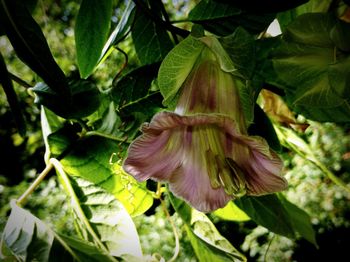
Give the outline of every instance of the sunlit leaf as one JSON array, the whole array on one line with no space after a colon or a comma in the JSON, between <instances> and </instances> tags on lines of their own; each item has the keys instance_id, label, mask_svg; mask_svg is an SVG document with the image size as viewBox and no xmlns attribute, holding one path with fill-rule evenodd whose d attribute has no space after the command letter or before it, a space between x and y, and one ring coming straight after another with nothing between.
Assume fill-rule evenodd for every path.
<instances>
[{"instance_id":1,"label":"sunlit leaf","mask_svg":"<svg viewBox=\"0 0 350 262\"><path fill-rule=\"evenodd\" d=\"M256 197L246 196L235 200L235 202L239 208L243 210L250 218L258 224L265 227L269 230L275 233L286 236L290 238L294 238L295 236L290 216L277 196L273 194L274 195L269 195Z\"/></svg>"},{"instance_id":2,"label":"sunlit leaf","mask_svg":"<svg viewBox=\"0 0 350 262\"><path fill-rule=\"evenodd\" d=\"M212 213L214 214L214 215L222 219L230 221L246 221L250 220L250 217L243 211L239 208L237 206L233 201L230 201L225 207L218 209Z\"/></svg>"},{"instance_id":3,"label":"sunlit leaf","mask_svg":"<svg viewBox=\"0 0 350 262\"><path fill-rule=\"evenodd\" d=\"M35 21L30 14L24 1L16 0L2 0L0 3L0 21L4 29L6 34L20 59L25 63L43 79L47 85L54 90L59 96L69 95L68 85L67 84L64 73L56 63L51 53L48 45L39 25Z\"/></svg>"},{"instance_id":4,"label":"sunlit leaf","mask_svg":"<svg viewBox=\"0 0 350 262\"><path fill-rule=\"evenodd\" d=\"M35 217L27 211L19 207L14 200L11 203L11 213L3 233L3 241L13 254L19 261L28 261L35 259L38 261L48 261L51 247L54 237L53 232L47 228L45 224L42 221Z\"/></svg>"},{"instance_id":5,"label":"sunlit leaf","mask_svg":"<svg viewBox=\"0 0 350 262\"><path fill-rule=\"evenodd\" d=\"M77 221L83 237L96 245L101 249L106 251L113 256L120 256L125 254L129 254L136 257L142 257L142 253L137 232L134 223L123 206L114 196L98 186L80 177L68 177L63 170L58 161L53 162L58 173L61 182L67 193L71 199L71 204L78 221Z\"/></svg>"},{"instance_id":6,"label":"sunlit leaf","mask_svg":"<svg viewBox=\"0 0 350 262\"><path fill-rule=\"evenodd\" d=\"M173 44L167 32L163 27L158 24L153 22L149 17L138 9L136 11L134 24L132 30L132 36L137 55L142 64L149 64L161 61L167 54L173 46Z\"/></svg>"},{"instance_id":7,"label":"sunlit leaf","mask_svg":"<svg viewBox=\"0 0 350 262\"><path fill-rule=\"evenodd\" d=\"M139 215L147 211L153 205L153 198L150 192L146 189L145 184L140 184L128 175L121 171L121 166L117 163L114 162L118 160L118 147L115 142L109 139L98 137L90 137L76 143L70 152L61 160L64 170L70 175L83 178L95 184L100 186L116 197L120 201L124 204L128 212L134 216ZM62 147L69 137L67 137L65 141L62 137L58 136L55 142L59 143L55 147Z\"/></svg>"},{"instance_id":8,"label":"sunlit leaf","mask_svg":"<svg viewBox=\"0 0 350 262\"><path fill-rule=\"evenodd\" d=\"M93 71L101 56L109 31L112 13L112 0L106 0L102 1L94 0L82 0L76 20L75 29L75 39L78 63L80 74L82 78L87 78Z\"/></svg>"},{"instance_id":9,"label":"sunlit leaf","mask_svg":"<svg viewBox=\"0 0 350 262\"><path fill-rule=\"evenodd\" d=\"M113 169L116 174L108 180L99 185L104 188L109 192L113 194L124 206L128 212L132 216L136 216L140 215L144 213L152 206L153 202L153 198L150 192L146 186L146 182L141 183L136 181L133 177L125 173L119 165L114 165Z\"/></svg>"},{"instance_id":10,"label":"sunlit leaf","mask_svg":"<svg viewBox=\"0 0 350 262\"><path fill-rule=\"evenodd\" d=\"M163 104L170 107L174 107L176 96L180 88L186 79L196 61L198 57L205 45L200 41L192 36L188 36L185 40L181 41L166 57L163 61L160 67L158 75L158 84L161 92L164 98Z\"/></svg>"}]
</instances>

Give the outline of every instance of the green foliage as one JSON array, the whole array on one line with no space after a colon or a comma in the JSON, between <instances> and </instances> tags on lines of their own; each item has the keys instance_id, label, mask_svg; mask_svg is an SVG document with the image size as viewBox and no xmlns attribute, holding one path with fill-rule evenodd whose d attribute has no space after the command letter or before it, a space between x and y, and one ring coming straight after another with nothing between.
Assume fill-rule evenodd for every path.
<instances>
[{"instance_id":1,"label":"green foliage","mask_svg":"<svg viewBox=\"0 0 350 262\"><path fill-rule=\"evenodd\" d=\"M82 0L76 20L75 31L75 38L77 57L81 78L87 78L93 71L97 63L100 59L103 48L108 35L111 21L112 11L112 0L101 1L93 0Z\"/></svg>"},{"instance_id":2,"label":"green foliage","mask_svg":"<svg viewBox=\"0 0 350 262\"><path fill-rule=\"evenodd\" d=\"M347 45L346 40L342 40L341 35L345 32L340 29L336 18L329 14L314 13L316 14L305 14L300 16L287 27L282 41L279 47L276 48L272 54L272 61L275 72L268 76L269 81L285 90L289 104L298 112L311 119L319 121L349 122L349 106L348 102L349 98L346 88L348 84L349 64L350 59L348 55L338 48L339 45ZM337 41L344 41L340 43L335 43L331 36L332 32L337 32ZM315 31L314 27L319 27L319 30Z\"/></svg>"},{"instance_id":3,"label":"green foliage","mask_svg":"<svg viewBox=\"0 0 350 262\"><path fill-rule=\"evenodd\" d=\"M250 260L295 261L299 244L306 240L314 248L329 251L320 239L322 232L337 228L350 228L346 217L349 211L349 161L350 141L348 133L349 112L350 24L348 19L349 7L342 1L241 1L216 0L186 1L135 0L125 1L49 1L34 9L36 1L2 0L0 4L0 81L4 90L0 94L0 132L2 139L1 150L10 156L12 148L22 153L16 155L24 166L0 177L0 226L2 237L0 257L5 260L72 261L163 261L245 261ZM148 181L140 182L122 170L128 147L140 133L140 126L159 111L173 109L177 102L181 87L204 52L212 52L217 58L222 70L232 74L239 92L241 107L249 128L249 135L264 136L271 148L284 158L284 173L290 187L285 192L256 197L244 196L229 202L227 206L210 214L205 214L195 210L184 201L171 194L166 186ZM280 95L280 105L273 100L269 111L262 105L259 96L262 89L268 89ZM282 36L270 37L267 28L276 17L282 29ZM3 159L2 166L11 165L7 157ZM25 174L18 179L14 176L23 169ZM45 170L38 176L34 175L40 167ZM14 119L21 136L16 132L14 123L10 119ZM9 201L19 196L17 203ZM321 124L310 120L333 123ZM43 182L45 176L52 176Z\"/></svg>"},{"instance_id":4,"label":"green foliage","mask_svg":"<svg viewBox=\"0 0 350 262\"><path fill-rule=\"evenodd\" d=\"M135 19L134 24L132 30L132 35L137 55L142 64L149 64L161 61L171 49L174 46L166 30L160 26L156 23L149 19L149 16L140 10L136 9Z\"/></svg>"},{"instance_id":5,"label":"green foliage","mask_svg":"<svg viewBox=\"0 0 350 262\"><path fill-rule=\"evenodd\" d=\"M1 22L8 37L19 58L24 62L35 72L56 92L62 96L69 95L68 87L65 78L64 74L53 58L42 30L32 17L24 3L16 0L17 1L2 1L0 7L0 12Z\"/></svg>"},{"instance_id":6,"label":"green foliage","mask_svg":"<svg viewBox=\"0 0 350 262\"><path fill-rule=\"evenodd\" d=\"M204 44L193 37L189 36L175 47L169 55L164 59L162 64L159 70L158 79L158 83L161 92L164 98L163 104L169 107L174 107L175 105L174 100L181 86L184 82L186 78L191 70L204 47Z\"/></svg>"},{"instance_id":7,"label":"green foliage","mask_svg":"<svg viewBox=\"0 0 350 262\"><path fill-rule=\"evenodd\" d=\"M176 198L170 193L169 194L171 203L186 225L186 229L189 239L198 259L201 261L246 261L246 258L223 237L220 234L206 215L193 209L181 200Z\"/></svg>"}]
</instances>

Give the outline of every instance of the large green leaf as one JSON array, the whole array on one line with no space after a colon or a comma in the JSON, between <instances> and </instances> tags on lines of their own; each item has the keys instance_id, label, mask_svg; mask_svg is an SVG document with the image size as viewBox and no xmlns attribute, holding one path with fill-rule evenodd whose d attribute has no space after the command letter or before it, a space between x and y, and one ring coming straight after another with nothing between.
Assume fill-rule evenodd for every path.
<instances>
[{"instance_id":1,"label":"large green leaf","mask_svg":"<svg viewBox=\"0 0 350 262\"><path fill-rule=\"evenodd\" d=\"M226 51L230 57L235 67L240 73L241 75L247 79L251 79L254 71L256 59L255 41L253 36L244 29L242 27L238 27L233 34L225 37L219 38L219 40L223 47Z\"/></svg>"},{"instance_id":2,"label":"large green leaf","mask_svg":"<svg viewBox=\"0 0 350 262\"><path fill-rule=\"evenodd\" d=\"M158 24L154 22L144 13L137 8L135 18L134 25L132 29L132 36L137 55L139 59L142 64L149 64L161 61L173 47L173 44L167 32L163 27Z\"/></svg>"},{"instance_id":3,"label":"large green leaf","mask_svg":"<svg viewBox=\"0 0 350 262\"><path fill-rule=\"evenodd\" d=\"M289 216L290 216L292 225L295 231L299 233L300 235L311 243L317 246L315 235L315 232L312 226L310 217L306 212L287 200L283 195L279 194L279 198L287 211Z\"/></svg>"},{"instance_id":4,"label":"large green leaf","mask_svg":"<svg viewBox=\"0 0 350 262\"><path fill-rule=\"evenodd\" d=\"M350 56L338 49L330 36L331 31L336 27L336 18L328 14L314 13L302 15L286 28L284 39L276 50L272 54L272 60L274 72L267 74L267 79L270 83L285 89L287 96L287 101L297 112L317 121L323 121L346 122L350 121L350 98L349 94L350 72Z\"/></svg>"},{"instance_id":5,"label":"large green leaf","mask_svg":"<svg viewBox=\"0 0 350 262\"><path fill-rule=\"evenodd\" d=\"M56 233L43 222L29 212L16 205L14 199L11 203L12 209L3 233L0 247L1 253L1 258L5 261L62 261L62 260L83 262L108 261L116 261L113 257L100 249L95 245L82 239L70 237Z\"/></svg>"},{"instance_id":6,"label":"large green leaf","mask_svg":"<svg viewBox=\"0 0 350 262\"><path fill-rule=\"evenodd\" d=\"M114 196L98 186L80 177L68 177L57 160L52 161L59 175L60 181L71 199L72 208L77 218L76 222L83 238L93 243L103 250L107 252L112 256L130 255L141 258L142 252L137 232L134 223L122 204Z\"/></svg>"},{"instance_id":7,"label":"large green leaf","mask_svg":"<svg viewBox=\"0 0 350 262\"><path fill-rule=\"evenodd\" d=\"M2 241L11 251L18 261L48 261L51 247L54 239L54 234L42 221L35 217L27 211L19 207L14 200L11 203L11 213L3 232Z\"/></svg>"},{"instance_id":8,"label":"large green leaf","mask_svg":"<svg viewBox=\"0 0 350 262\"><path fill-rule=\"evenodd\" d=\"M6 95L7 100L9 104L17 126L19 132L23 137L26 133L26 125L18 99L13 87L12 80L11 80L4 60L3 57L0 52L0 73L1 77L0 79L0 83Z\"/></svg>"},{"instance_id":9,"label":"large green leaf","mask_svg":"<svg viewBox=\"0 0 350 262\"><path fill-rule=\"evenodd\" d=\"M257 197L246 196L235 200L235 202L239 208L243 210L248 216L258 224L264 226L269 230L275 233L286 236L290 238L295 238L295 233L292 224L291 219L288 213L283 205L277 196L273 194L274 195L269 195Z\"/></svg>"},{"instance_id":10,"label":"large green leaf","mask_svg":"<svg viewBox=\"0 0 350 262\"><path fill-rule=\"evenodd\" d=\"M81 140L77 142L72 147L70 135L65 136L63 131L50 135L49 140L51 143L51 147L57 154L58 148L64 149L67 148L67 144L71 146L71 150L61 161L64 169L69 175L83 178L105 189L123 203L129 213L133 216L139 215L147 211L153 205L153 198L151 193L147 189L145 183L139 183L134 179L122 171L120 165L117 163L119 151L115 141L105 138L93 136Z\"/></svg>"},{"instance_id":11,"label":"large green leaf","mask_svg":"<svg viewBox=\"0 0 350 262\"><path fill-rule=\"evenodd\" d=\"M267 28L274 18L275 14L273 13L259 14L237 8L234 4L228 3L220 3L210 0L205 1L200 1L191 11L189 15L189 19L193 22L201 25L207 30L217 35L224 36L232 34L238 26L242 26L248 31L255 34L260 32Z\"/></svg>"},{"instance_id":12,"label":"large green leaf","mask_svg":"<svg viewBox=\"0 0 350 262\"><path fill-rule=\"evenodd\" d=\"M77 58L80 74L82 78L87 78L93 71L101 56L109 31L112 13L112 0L106 0L102 1L94 0L82 0L76 20L75 29L75 38Z\"/></svg>"},{"instance_id":13,"label":"large green leaf","mask_svg":"<svg viewBox=\"0 0 350 262\"><path fill-rule=\"evenodd\" d=\"M36 98L35 102L45 106L61 117L69 119L79 119L87 116L91 114L96 110L97 110L100 104L100 92L97 87L94 83L88 80L80 79L70 79L68 83L68 87L71 94L71 97L62 98L49 86L42 82L39 82L32 90L36 93Z\"/></svg>"},{"instance_id":14,"label":"large green leaf","mask_svg":"<svg viewBox=\"0 0 350 262\"><path fill-rule=\"evenodd\" d=\"M237 261L246 261L246 258L235 248L231 244L231 243L220 234L213 224L205 214L191 208L188 204L169 193L170 200L173 206L176 211L184 221L186 230L192 246L199 261Z\"/></svg>"},{"instance_id":15,"label":"large green leaf","mask_svg":"<svg viewBox=\"0 0 350 262\"><path fill-rule=\"evenodd\" d=\"M69 96L69 89L63 72L56 63L50 51L44 35L39 26L31 16L25 3L25 1L17 0L0 0L0 20L1 24L4 29L6 34L20 59L25 63L43 79L46 83L51 88L60 96Z\"/></svg>"},{"instance_id":16,"label":"large green leaf","mask_svg":"<svg viewBox=\"0 0 350 262\"><path fill-rule=\"evenodd\" d=\"M193 67L198 57L202 51L205 46L202 42L192 36L188 36L188 37L177 45L166 57L163 61L160 67L158 75L158 84L161 92L164 98L163 104L170 107L175 107L176 97L180 88L186 79Z\"/></svg>"}]
</instances>

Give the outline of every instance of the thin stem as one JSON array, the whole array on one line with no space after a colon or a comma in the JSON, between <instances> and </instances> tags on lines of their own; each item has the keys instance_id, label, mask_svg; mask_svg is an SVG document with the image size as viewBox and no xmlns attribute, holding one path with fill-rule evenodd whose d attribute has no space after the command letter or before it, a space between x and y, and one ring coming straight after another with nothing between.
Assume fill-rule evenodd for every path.
<instances>
[{"instance_id":1,"label":"thin stem","mask_svg":"<svg viewBox=\"0 0 350 262\"><path fill-rule=\"evenodd\" d=\"M268 244L267 248L264 255L264 260L262 261L266 262L267 260L267 255L269 251L271 245L276 235L274 233L271 239Z\"/></svg>"},{"instance_id":2,"label":"thin stem","mask_svg":"<svg viewBox=\"0 0 350 262\"><path fill-rule=\"evenodd\" d=\"M30 88L33 87L33 86L17 76L9 72L8 73L11 79L12 80L19 84L20 85L26 88Z\"/></svg>"},{"instance_id":3,"label":"thin stem","mask_svg":"<svg viewBox=\"0 0 350 262\"><path fill-rule=\"evenodd\" d=\"M28 188L19 198L17 201L17 205L19 206L23 206L25 203L29 195L31 195L37 187L44 179L47 175L53 168L53 165L50 161L46 166L45 168L34 181Z\"/></svg>"},{"instance_id":4,"label":"thin stem","mask_svg":"<svg viewBox=\"0 0 350 262\"><path fill-rule=\"evenodd\" d=\"M98 136L102 137L116 141L121 142L126 142L126 139L124 138L120 138L110 135L96 131L89 131L84 134L84 137L94 136Z\"/></svg>"},{"instance_id":5,"label":"thin stem","mask_svg":"<svg viewBox=\"0 0 350 262\"><path fill-rule=\"evenodd\" d=\"M175 261L179 254L180 248L179 239L179 235L178 235L176 226L174 222L169 213L165 203L161 196L161 195L163 191L161 185L162 184L158 182L157 186L156 197L157 198L160 200L161 204L167 219L170 223L171 224L174 235L175 241L175 246L174 253L173 257L167 262L171 262Z\"/></svg>"}]
</instances>

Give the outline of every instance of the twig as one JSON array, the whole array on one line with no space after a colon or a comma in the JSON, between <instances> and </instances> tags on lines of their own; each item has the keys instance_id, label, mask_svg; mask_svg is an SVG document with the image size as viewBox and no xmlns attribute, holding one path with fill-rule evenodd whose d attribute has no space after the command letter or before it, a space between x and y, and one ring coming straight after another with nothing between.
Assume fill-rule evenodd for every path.
<instances>
[{"instance_id":1,"label":"twig","mask_svg":"<svg viewBox=\"0 0 350 262\"><path fill-rule=\"evenodd\" d=\"M44 179L47 175L53 168L53 165L50 161L46 166L45 168L34 181L27 189L19 198L17 201L17 205L19 206L23 206L29 195L32 194L37 187Z\"/></svg>"},{"instance_id":2,"label":"twig","mask_svg":"<svg viewBox=\"0 0 350 262\"><path fill-rule=\"evenodd\" d=\"M116 50L117 50L123 54L125 59L123 64L122 66L114 78L112 82L112 87L115 87L117 81L123 70L127 67L128 63L128 57L127 53L123 51L123 50L116 46L115 45Z\"/></svg>"},{"instance_id":3,"label":"twig","mask_svg":"<svg viewBox=\"0 0 350 262\"><path fill-rule=\"evenodd\" d=\"M170 262L176 261L177 258L179 254L180 248L179 239L179 235L178 235L176 226L168 211L165 203L161 196L162 192L161 182L160 184L158 181L157 187L157 191L155 195L160 201L164 212L168 221L169 221L172 227L174 235L175 240L175 244L174 255L167 261Z\"/></svg>"}]
</instances>

